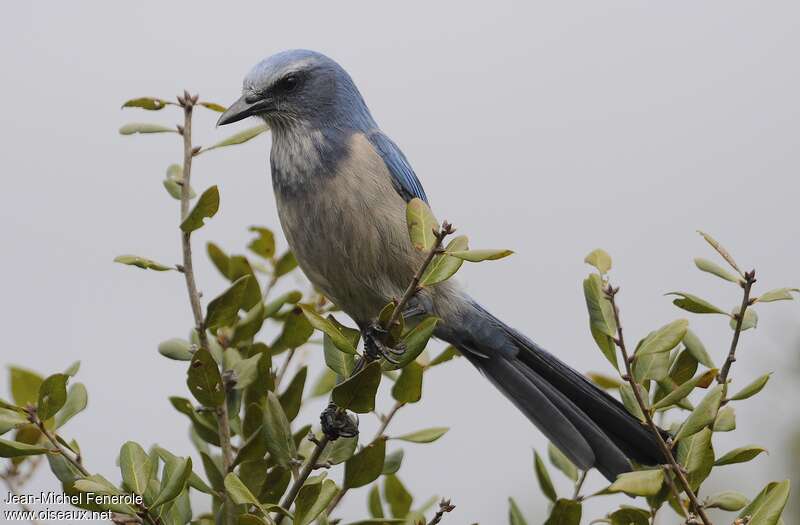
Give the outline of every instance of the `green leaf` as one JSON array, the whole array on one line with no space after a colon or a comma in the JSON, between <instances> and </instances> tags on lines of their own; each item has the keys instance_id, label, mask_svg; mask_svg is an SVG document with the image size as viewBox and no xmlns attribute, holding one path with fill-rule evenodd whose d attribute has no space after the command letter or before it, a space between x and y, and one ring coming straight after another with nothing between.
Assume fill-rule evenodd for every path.
<instances>
[{"instance_id":1,"label":"green leaf","mask_svg":"<svg viewBox=\"0 0 800 525\"><path fill-rule=\"evenodd\" d=\"M712 445L712 430L705 428L689 437L679 442L676 460L687 470L687 479L691 487L694 491L698 490L702 482L707 478L711 471L714 464L714 451Z\"/></svg>"},{"instance_id":2,"label":"green leaf","mask_svg":"<svg viewBox=\"0 0 800 525\"><path fill-rule=\"evenodd\" d=\"M699 270L709 273L728 281L736 283L742 282L741 278L732 274L720 266L713 262L703 258L695 258L694 262Z\"/></svg>"},{"instance_id":3,"label":"green leaf","mask_svg":"<svg viewBox=\"0 0 800 525\"><path fill-rule=\"evenodd\" d=\"M283 255L279 257L274 266L274 277L277 279L287 274L299 266L294 255L291 251L286 251Z\"/></svg>"},{"instance_id":4,"label":"green leaf","mask_svg":"<svg viewBox=\"0 0 800 525\"><path fill-rule=\"evenodd\" d=\"M252 277L246 275L236 280L230 287L208 304L205 322L206 327L214 334L218 328L225 326L232 326L238 319L237 313L242 306L245 292Z\"/></svg>"},{"instance_id":5,"label":"green leaf","mask_svg":"<svg viewBox=\"0 0 800 525\"><path fill-rule=\"evenodd\" d=\"M653 408L657 410L665 408L678 403L689 395L698 385L716 377L717 369L712 369L695 377L692 379L681 384L654 404Z\"/></svg>"},{"instance_id":6,"label":"green leaf","mask_svg":"<svg viewBox=\"0 0 800 525\"><path fill-rule=\"evenodd\" d=\"M153 468L150 458L144 450L139 444L132 441L128 441L121 446L119 461L123 482L127 489L139 495L143 495L150 481Z\"/></svg>"},{"instance_id":7,"label":"green leaf","mask_svg":"<svg viewBox=\"0 0 800 525\"><path fill-rule=\"evenodd\" d=\"M374 518L384 518L385 516L381 499L380 492L378 485L373 485L369 492L368 497L368 508L370 515Z\"/></svg>"},{"instance_id":8,"label":"green leaf","mask_svg":"<svg viewBox=\"0 0 800 525\"><path fill-rule=\"evenodd\" d=\"M220 445L216 422L206 413L201 414L197 413L189 400L184 398L174 396L169 398L169 400L173 407L179 412L187 416L192 422L193 428L201 439L208 443L218 446Z\"/></svg>"},{"instance_id":9,"label":"green leaf","mask_svg":"<svg viewBox=\"0 0 800 525\"><path fill-rule=\"evenodd\" d=\"M449 361L455 358L460 356L462 354L453 346L449 344L439 355L434 358L427 364L426 368L431 368L439 365Z\"/></svg>"},{"instance_id":10,"label":"green leaf","mask_svg":"<svg viewBox=\"0 0 800 525\"><path fill-rule=\"evenodd\" d=\"M113 260L115 262L127 265L135 266L142 269L149 269L157 271L166 271L175 270L175 268L170 266L164 265L152 260L133 255L122 255L117 257Z\"/></svg>"},{"instance_id":11,"label":"green leaf","mask_svg":"<svg viewBox=\"0 0 800 525\"><path fill-rule=\"evenodd\" d=\"M428 251L436 244L436 238L433 231L439 231L439 225L428 205L422 200L417 197L408 202L406 209L406 221L410 240L415 249L419 251Z\"/></svg>"},{"instance_id":12,"label":"green leaf","mask_svg":"<svg viewBox=\"0 0 800 525\"><path fill-rule=\"evenodd\" d=\"M47 453L51 450L50 449L15 441L11 441L0 438L0 457L5 458L10 458L37 455Z\"/></svg>"},{"instance_id":13,"label":"green leaf","mask_svg":"<svg viewBox=\"0 0 800 525\"><path fill-rule=\"evenodd\" d=\"M384 370L393 370L405 367L416 359L425 349L429 340L432 337L439 319L431 316L425 318L405 334L399 342L406 348L396 364L385 361L382 366Z\"/></svg>"},{"instance_id":14,"label":"green leaf","mask_svg":"<svg viewBox=\"0 0 800 525\"><path fill-rule=\"evenodd\" d=\"M394 475L387 475L384 480L384 496L389 506L392 516L396 518L403 518L408 516L413 500L412 496L405 487L398 477Z\"/></svg>"},{"instance_id":15,"label":"green leaf","mask_svg":"<svg viewBox=\"0 0 800 525\"><path fill-rule=\"evenodd\" d=\"M317 397L324 396L330 393L337 383L337 374L332 370L326 367L319 375L311 391L310 395L312 398Z\"/></svg>"},{"instance_id":16,"label":"green leaf","mask_svg":"<svg viewBox=\"0 0 800 525\"><path fill-rule=\"evenodd\" d=\"M558 498L547 468L544 462L536 451L534 451L534 467L536 476L541 490L546 497L554 503Z\"/></svg>"},{"instance_id":17,"label":"green leaf","mask_svg":"<svg viewBox=\"0 0 800 525\"><path fill-rule=\"evenodd\" d=\"M336 324L329 319L324 318L317 313L313 308L307 305L299 305L311 325L316 329L321 331L328 336L336 347L343 352L350 354L356 354L356 349L351 340L342 333Z\"/></svg>"},{"instance_id":18,"label":"green leaf","mask_svg":"<svg viewBox=\"0 0 800 525\"><path fill-rule=\"evenodd\" d=\"M686 334L683 339L683 343L689 353L701 364L702 364L708 368L715 368L716 366L704 346L702 342L692 330L687 328Z\"/></svg>"},{"instance_id":19,"label":"green leaf","mask_svg":"<svg viewBox=\"0 0 800 525\"><path fill-rule=\"evenodd\" d=\"M232 472L226 475L224 479L224 485L226 493L237 505L253 505L260 509L263 514L266 514L265 510L258 500L236 474Z\"/></svg>"},{"instance_id":20,"label":"green leaf","mask_svg":"<svg viewBox=\"0 0 800 525\"><path fill-rule=\"evenodd\" d=\"M339 378L349 378L354 368L355 364L353 355L342 352L335 345L327 334L323 338L323 349L325 362L329 369L336 373Z\"/></svg>"},{"instance_id":21,"label":"green leaf","mask_svg":"<svg viewBox=\"0 0 800 525\"><path fill-rule=\"evenodd\" d=\"M246 129L227 138L209 147L205 148L205 151L207 151L223 147L234 145L238 145L246 142L265 132L269 127L265 124L260 124L260 125Z\"/></svg>"},{"instance_id":22,"label":"green leaf","mask_svg":"<svg viewBox=\"0 0 800 525\"><path fill-rule=\"evenodd\" d=\"M135 107L155 111L163 109L168 104L164 100L152 97L141 97L128 100L122 106L122 108L131 107Z\"/></svg>"},{"instance_id":23,"label":"green leaf","mask_svg":"<svg viewBox=\"0 0 800 525\"><path fill-rule=\"evenodd\" d=\"M301 309L298 307L287 312L285 316L282 331L276 340L271 345L273 356L291 348L297 348L306 343L313 333L314 329Z\"/></svg>"},{"instance_id":24,"label":"green leaf","mask_svg":"<svg viewBox=\"0 0 800 525\"><path fill-rule=\"evenodd\" d=\"M730 400L742 400L753 396L760 392L766 385L770 378L771 374L770 372L759 377L750 383L737 393L730 397Z\"/></svg>"},{"instance_id":25,"label":"green leaf","mask_svg":"<svg viewBox=\"0 0 800 525\"><path fill-rule=\"evenodd\" d=\"M223 113L227 109L226 107L216 103L203 101L198 102L198 106L199 105L216 112Z\"/></svg>"},{"instance_id":26,"label":"green leaf","mask_svg":"<svg viewBox=\"0 0 800 525\"><path fill-rule=\"evenodd\" d=\"M470 262L480 262L488 260L498 260L514 254L513 250L503 249L472 249L474 250L449 251L449 255Z\"/></svg>"},{"instance_id":27,"label":"green leaf","mask_svg":"<svg viewBox=\"0 0 800 525\"><path fill-rule=\"evenodd\" d=\"M552 443L548 443L548 455L550 462L570 479L574 482L578 481L579 476L577 467L556 447Z\"/></svg>"},{"instance_id":28,"label":"green leaf","mask_svg":"<svg viewBox=\"0 0 800 525\"><path fill-rule=\"evenodd\" d=\"M302 487L297 496L295 503L295 514L293 525L309 525L322 513L333 499L339 490L334 482L328 478L319 483L307 484Z\"/></svg>"},{"instance_id":29,"label":"green leaf","mask_svg":"<svg viewBox=\"0 0 800 525\"><path fill-rule=\"evenodd\" d=\"M793 298L791 292L800 293L800 288L779 288L768 291L753 300L759 302L772 302L782 300L792 300Z\"/></svg>"},{"instance_id":30,"label":"green leaf","mask_svg":"<svg viewBox=\"0 0 800 525\"><path fill-rule=\"evenodd\" d=\"M620 474L607 490L610 492L622 492L634 496L655 496L660 490L664 480L664 472L660 469L643 470L624 473Z\"/></svg>"},{"instance_id":31,"label":"green leaf","mask_svg":"<svg viewBox=\"0 0 800 525\"><path fill-rule=\"evenodd\" d=\"M664 295L675 295L680 297L673 300L673 303L680 308L693 313L704 314L711 313L729 316L729 314L723 310L707 301L697 296L683 292L671 292Z\"/></svg>"},{"instance_id":32,"label":"green leaf","mask_svg":"<svg viewBox=\"0 0 800 525\"><path fill-rule=\"evenodd\" d=\"M752 505L745 508L739 516L745 516L749 515L750 519L747 525L776 525L780 523L780 517L787 502L790 491L790 480L785 480L778 483L774 483L764 494L760 501L758 497L754 500Z\"/></svg>"},{"instance_id":33,"label":"green leaf","mask_svg":"<svg viewBox=\"0 0 800 525\"><path fill-rule=\"evenodd\" d=\"M178 338L173 338L162 342L158 346L158 352L162 355L170 359L181 361L190 361L193 354L190 343L186 340Z\"/></svg>"},{"instance_id":34,"label":"green leaf","mask_svg":"<svg viewBox=\"0 0 800 525\"><path fill-rule=\"evenodd\" d=\"M275 254L275 241L273 232L269 228L255 226L251 226L249 230L259 235L248 244L248 248L254 253L265 259L271 259Z\"/></svg>"},{"instance_id":35,"label":"green leaf","mask_svg":"<svg viewBox=\"0 0 800 525\"><path fill-rule=\"evenodd\" d=\"M307 377L308 367L303 365L297 372L289 384L284 392L280 395L279 400L289 421L293 421L299 413L304 388Z\"/></svg>"},{"instance_id":36,"label":"green leaf","mask_svg":"<svg viewBox=\"0 0 800 525\"><path fill-rule=\"evenodd\" d=\"M433 427L426 429L391 438L394 439L416 443L430 443L435 441L442 437L450 429L447 427Z\"/></svg>"},{"instance_id":37,"label":"green leaf","mask_svg":"<svg viewBox=\"0 0 800 525\"><path fill-rule=\"evenodd\" d=\"M118 130L121 135L130 135L138 133L146 134L153 133L177 133L177 129L156 124L146 123L131 123L124 125Z\"/></svg>"},{"instance_id":38,"label":"green leaf","mask_svg":"<svg viewBox=\"0 0 800 525\"><path fill-rule=\"evenodd\" d=\"M230 280L232 277L230 271L230 258L220 247L210 241L206 247L208 256L214 265L223 276Z\"/></svg>"},{"instance_id":39,"label":"green leaf","mask_svg":"<svg viewBox=\"0 0 800 525\"><path fill-rule=\"evenodd\" d=\"M698 230L698 232L726 261L729 265L741 275L743 274L732 257L726 249L717 241L712 237L706 233L702 231Z\"/></svg>"},{"instance_id":40,"label":"green leaf","mask_svg":"<svg viewBox=\"0 0 800 525\"><path fill-rule=\"evenodd\" d=\"M630 384L624 382L620 387L620 396L624 405L628 412L641 421L645 420L644 415L637 401L633 390ZM646 392L642 392L640 385L637 385L643 398L646 399Z\"/></svg>"},{"instance_id":41,"label":"green leaf","mask_svg":"<svg viewBox=\"0 0 800 525\"><path fill-rule=\"evenodd\" d=\"M253 307L249 309L242 319L237 322L234 328L234 333L230 342L230 346L240 346L251 341L256 334L260 331L266 318L265 313L266 312L264 304L259 299Z\"/></svg>"},{"instance_id":42,"label":"green leaf","mask_svg":"<svg viewBox=\"0 0 800 525\"><path fill-rule=\"evenodd\" d=\"M741 330L743 331L757 327L758 321L758 317L756 312L751 306L745 310L741 326ZM732 316L730 320L730 325L731 329L736 330L737 326L737 321L736 317L739 315L740 307L738 306L732 310Z\"/></svg>"},{"instance_id":43,"label":"green leaf","mask_svg":"<svg viewBox=\"0 0 800 525\"><path fill-rule=\"evenodd\" d=\"M593 383L603 389L608 390L612 390L619 389L622 383L619 379L604 374L593 372L589 372L585 374Z\"/></svg>"},{"instance_id":44,"label":"green leaf","mask_svg":"<svg viewBox=\"0 0 800 525\"><path fill-rule=\"evenodd\" d=\"M54 416L65 404L67 397L66 383L70 377L65 374L55 374L48 377L41 383L38 394L37 411L38 417L43 421L47 420Z\"/></svg>"},{"instance_id":45,"label":"green leaf","mask_svg":"<svg viewBox=\"0 0 800 525\"><path fill-rule=\"evenodd\" d=\"M344 486L350 488L357 488L369 484L380 476L383 469L385 457L385 439L379 438L368 445L354 455L345 463Z\"/></svg>"},{"instance_id":46,"label":"green leaf","mask_svg":"<svg viewBox=\"0 0 800 525\"><path fill-rule=\"evenodd\" d=\"M648 510L632 507L623 507L612 513L608 516L611 521L611 525L649 525L651 514Z\"/></svg>"},{"instance_id":47,"label":"green leaf","mask_svg":"<svg viewBox=\"0 0 800 525\"><path fill-rule=\"evenodd\" d=\"M196 351L193 356L187 372L187 386L192 394L203 406L212 407L220 407L225 400L225 394L221 376L218 366L216 362L208 351L202 348Z\"/></svg>"},{"instance_id":48,"label":"green leaf","mask_svg":"<svg viewBox=\"0 0 800 525\"><path fill-rule=\"evenodd\" d=\"M86 493L119 496L122 494L111 482L99 475L95 474L87 478L75 480L72 486L75 490ZM94 509L107 510L129 515L135 515L136 511L130 505L123 503L116 503L110 502L101 504L98 497L94 502L87 506L93 507Z\"/></svg>"},{"instance_id":49,"label":"green leaf","mask_svg":"<svg viewBox=\"0 0 800 525\"><path fill-rule=\"evenodd\" d=\"M715 466L720 466L746 462L750 461L767 450L763 448L755 445L749 445L747 446L740 447L730 451L719 458L714 463Z\"/></svg>"},{"instance_id":50,"label":"green leaf","mask_svg":"<svg viewBox=\"0 0 800 525\"><path fill-rule=\"evenodd\" d=\"M232 366L232 369L236 382L233 389L239 390L246 389L258 379L258 369L260 361L265 355L262 353L257 353L248 358L240 360Z\"/></svg>"},{"instance_id":51,"label":"green leaf","mask_svg":"<svg viewBox=\"0 0 800 525\"><path fill-rule=\"evenodd\" d=\"M27 405L35 405L37 401L39 391L43 378L37 373L22 368L10 366L9 368L12 399L17 406L24 407Z\"/></svg>"},{"instance_id":52,"label":"green leaf","mask_svg":"<svg viewBox=\"0 0 800 525\"><path fill-rule=\"evenodd\" d=\"M343 409L347 409L357 413L367 413L374 410L375 402L375 397L381 378L381 364L377 361L373 361L365 366L362 370L345 381L336 386L332 392L332 400L339 407Z\"/></svg>"},{"instance_id":53,"label":"green leaf","mask_svg":"<svg viewBox=\"0 0 800 525\"><path fill-rule=\"evenodd\" d=\"M582 513L582 504L577 501L563 498L557 500L549 516L543 525L579 525Z\"/></svg>"},{"instance_id":54,"label":"green leaf","mask_svg":"<svg viewBox=\"0 0 800 525\"><path fill-rule=\"evenodd\" d=\"M0 408L0 435L4 434L9 431L26 425L28 424L28 420L26 416L19 412L14 410L4 408Z\"/></svg>"},{"instance_id":55,"label":"green leaf","mask_svg":"<svg viewBox=\"0 0 800 525\"><path fill-rule=\"evenodd\" d=\"M189 233L201 228L204 224L204 219L213 217L217 212L219 208L219 192L218 188L215 184L203 192L197 202L180 225L180 229L185 233Z\"/></svg>"},{"instance_id":56,"label":"green leaf","mask_svg":"<svg viewBox=\"0 0 800 525\"><path fill-rule=\"evenodd\" d=\"M713 495L706 499L704 507L709 508L718 508L727 511L736 511L745 507L749 501L746 496L738 492L732 491L725 491Z\"/></svg>"},{"instance_id":57,"label":"green leaf","mask_svg":"<svg viewBox=\"0 0 800 525\"><path fill-rule=\"evenodd\" d=\"M679 441L693 435L713 423L716 418L723 392L723 385L718 385L710 390L703 399L692 412L683 424L680 429L674 440Z\"/></svg>"},{"instance_id":58,"label":"green leaf","mask_svg":"<svg viewBox=\"0 0 800 525\"><path fill-rule=\"evenodd\" d=\"M281 405L279 400L272 391L267 393L267 400L264 410L264 419L263 430L268 450L277 463L286 468L291 468L292 462L297 455L296 445L293 439L288 419Z\"/></svg>"},{"instance_id":59,"label":"green leaf","mask_svg":"<svg viewBox=\"0 0 800 525\"><path fill-rule=\"evenodd\" d=\"M423 373L424 369L421 365L415 362L411 362L403 368L401 374L394 384L391 392L394 399L399 402L406 403L416 403L421 399L422 391Z\"/></svg>"},{"instance_id":60,"label":"green leaf","mask_svg":"<svg viewBox=\"0 0 800 525\"><path fill-rule=\"evenodd\" d=\"M670 323L651 333L644 339L640 343L636 351L636 355L639 356L657 353L663 353L668 352L680 343L686 334L688 327L688 320L684 319L680 319Z\"/></svg>"},{"instance_id":61,"label":"green leaf","mask_svg":"<svg viewBox=\"0 0 800 525\"><path fill-rule=\"evenodd\" d=\"M509 498L509 525L528 525L521 512L518 506L513 498Z\"/></svg>"},{"instance_id":62,"label":"green leaf","mask_svg":"<svg viewBox=\"0 0 800 525\"><path fill-rule=\"evenodd\" d=\"M589 253L585 258L584 262L594 267L602 274L606 274L612 267L612 260L609 254L605 251L598 248Z\"/></svg>"},{"instance_id":63,"label":"green leaf","mask_svg":"<svg viewBox=\"0 0 800 525\"><path fill-rule=\"evenodd\" d=\"M169 502L178 497L185 487L190 475L192 472L192 465L191 458L185 458L175 457L165 463L162 476L161 488L154 502L152 503L151 508L154 508Z\"/></svg>"},{"instance_id":64,"label":"green leaf","mask_svg":"<svg viewBox=\"0 0 800 525\"><path fill-rule=\"evenodd\" d=\"M358 442L358 436L352 437L342 437L336 440L325 448L319 459L319 463L329 463L332 465L336 465L344 462L348 460L352 457L356 450Z\"/></svg>"},{"instance_id":65,"label":"green leaf","mask_svg":"<svg viewBox=\"0 0 800 525\"><path fill-rule=\"evenodd\" d=\"M732 406L728 405L719 410L713 426L713 432L726 432L735 430L736 426L735 412Z\"/></svg>"},{"instance_id":66,"label":"green leaf","mask_svg":"<svg viewBox=\"0 0 800 525\"><path fill-rule=\"evenodd\" d=\"M382 472L383 476L384 475L394 474L398 472L401 466L404 457L404 453L403 449L399 449L386 455Z\"/></svg>"},{"instance_id":67,"label":"green leaf","mask_svg":"<svg viewBox=\"0 0 800 525\"><path fill-rule=\"evenodd\" d=\"M600 275L591 273L583 282L584 295L590 320L590 331L599 348L615 369L618 367L617 362L615 345L613 339L616 335L617 327L613 308L604 291L604 284Z\"/></svg>"},{"instance_id":68,"label":"green leaf","mask_svg":"<svg viewBox=\"0 0 800 525\"><path fill-rule=\"evenodd\" d=\"M590 326L590 332L598 347L615 369L618 369L616 350L616 346L614 340L614 338L606 334L595 326Z\"/></svg>"},{"instance_id":69,"label":"green leaf","mask_svg":"<svg viewBox=\"0 0 800 525\"><path fill-rule=\"evenodd\" d=\"M635 379L637 383L642 383L649 379L660 381L664 379L668 374L670 357L669 352L657 352L659 353L636 354L633 371Z\"/></svg>"},{"instance_id":70,"label":"green leaf","mask_svg":"<svg viewBox=\"0 0 800 525\"><path fill-rule=\"evenodd\" d=\"M467 250L468 244L468 240L466 236L458 236L449 242L444 253L438 254L433 258L423 274L420 282L420 286L432 286L448 279L454 275L460 268L463 263L462 259L449 255L450 252Z\"/></svg>"}]
</instances>

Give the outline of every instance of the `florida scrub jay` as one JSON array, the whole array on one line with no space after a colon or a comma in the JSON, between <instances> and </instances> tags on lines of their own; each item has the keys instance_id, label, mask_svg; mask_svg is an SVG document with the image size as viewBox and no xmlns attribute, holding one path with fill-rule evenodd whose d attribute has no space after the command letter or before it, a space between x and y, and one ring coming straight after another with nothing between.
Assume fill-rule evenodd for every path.
<instances>
[{"instance_id":1,"label":"florida scrub jay","mask_svg":"<svg viewBox=\"0 0 800 525\"><path fill-rule=\"evenodd\" d=\"M405 217L406 202L415 197L427 200L424 190L402 151L377 125L349 74L337 63L318 52L292 49L272 56L257 64L245 78L242 96L218 119L221 126L252 116L263 118L272 130L271 173L281 226L301 268L313 284L366 330L386 303L402 295L424 257L408 240ZM452 344L524 413L547 437L581 469L595 467L611 480L631 469L631 461L657 465L662 459L654 437L617 401L540 346L494 317L450 280L419 293L417 307L441 319L434 335Z\"/></svg>"}]
</instances>

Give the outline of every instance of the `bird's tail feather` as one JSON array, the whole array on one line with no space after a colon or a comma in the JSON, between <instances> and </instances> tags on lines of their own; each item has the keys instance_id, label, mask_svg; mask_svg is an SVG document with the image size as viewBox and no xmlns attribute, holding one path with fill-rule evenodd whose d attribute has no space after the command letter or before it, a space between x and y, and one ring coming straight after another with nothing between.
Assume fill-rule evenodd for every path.
<instances>
[{"instance_id":1,"label":"bird's tail feather","mask_svg":"<svg viewBox=\"0 0 800 525\"><path fill-rule=\"evenodd\" d=\"M438 335L455 346L489 379L566 455L581 469L596 468L609 480L614 480L619 473L631 471L631 460L641 464L657 464L662 462L661 454L654 436L616 400L573 369L520 333L504 324L477 304L473 302L456 327L451 321Z\"/></svg>"}]
</instances>

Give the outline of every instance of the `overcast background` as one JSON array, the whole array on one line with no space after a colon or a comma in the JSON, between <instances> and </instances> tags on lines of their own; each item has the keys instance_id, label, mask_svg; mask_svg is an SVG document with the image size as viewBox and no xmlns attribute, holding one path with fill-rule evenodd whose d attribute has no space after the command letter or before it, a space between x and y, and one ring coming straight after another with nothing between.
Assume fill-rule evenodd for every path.
<instances>
[{"instance_id":1,"label":"overcast background","mask_svg":"<svg viewBox=\"0 0 800 525\"><path fill-rule=\"evenodd\" d=\"M494 312L581 370L609 370L590 338L580 282L588 270L581 259L599 245L614 256L613 280L622 285L621 308L631 341L682 315L663 294L675 288L695 292L729 308L738 302L739 289L693 269L692 256L714 256L694 230L702 227L720 239L744 266L758 268L759 290L800 284L797 211L800 161L800 35L797 2L318 2L97 2L15 2L4 6L0 32L2 116L3 203L0 207L2 364L15 363L49 374L81 359L80 379L90 390L90 408L64 429L81 443L89 469L119 480L114 458L126 438L189 454L185 418L176 414L165 398L185 394L185 365L165 360L155 352L158 341L185 334L191 323L183 281L177 274L145 272L111 263L117 254L133 253L168 262L178 262L177 205L160 186L167 164L180 161L177 135L119 137L117 128L128 121L177 122L174 109L155 113L118 109L125 99L146 95L168 98L187 87L206 99L227 105L238 96L243 75L262 57L297 46L320 50L339 61L353 75L380 126L401 145L423 183L439 218L448 218L478 246L513 248L517 255L497 263L466 266L459 275L470 291ZM451 497L458 508L447 523L505 523L508 496L515 497L532 523L541 523L546 507L532 473L532 448L545 449L543 436L463 360L426 375L425 400L400 412L392 427L397 433L442 424L453 430L434 445L408 445L401 476L420 502L435 494ZM745 334L733 375L739 386L770 369L776 371L764 397L737 405L739 432L715 437L718 452L756 441L772 453L744 466L723 467L708 484L715 489L738 489L753 495L767 482L792 476L786 449L796 418L800 304L778 303L759 306L759 328ZM221 213L196 235L197 247L212 239L229 251L242 251L254 223L278 228L267 163L268 134L245 145L204 155L195 165L194 187L221 186ZM720 363L731 334L724 319L692 316L690 321ZM214 129L215 114L198 109L195 141L206 145L235 131ZM198 249L198 278L208 297L223 288L223 281ZM345 518L364 517L366 493L350 492L340 510ZM45 466L28 487L32 491L58 488ZM601 499L588 503L584 521L601 516L610 503ZM303 421L315 421L319 405L300 415ZM591 487L601 487L600 475L591 474ZM4 372L0 396L8 395Z\"/></svg>"}]
</instances>

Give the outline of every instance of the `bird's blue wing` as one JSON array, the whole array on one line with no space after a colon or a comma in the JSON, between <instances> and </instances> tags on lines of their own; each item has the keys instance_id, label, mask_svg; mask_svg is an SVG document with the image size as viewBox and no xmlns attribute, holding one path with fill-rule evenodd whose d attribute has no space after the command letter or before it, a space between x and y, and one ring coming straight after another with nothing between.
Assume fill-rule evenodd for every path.
<instances>
[{"instance_id":1,"label":"bird's blue wing","mask_svg":"<svg viewBox=\"0 0 800 525\"><path fill-rule=\"evenodd\" d=\"M405 156L398 146L387 136L382 132L377 130L368 134L367 138L380 154L386 165L392 177L394 187L403 198L407 202L416 197L421 199L427 203L427 197L421 184L414 172Z\"/></svg>"}]
</instances>

